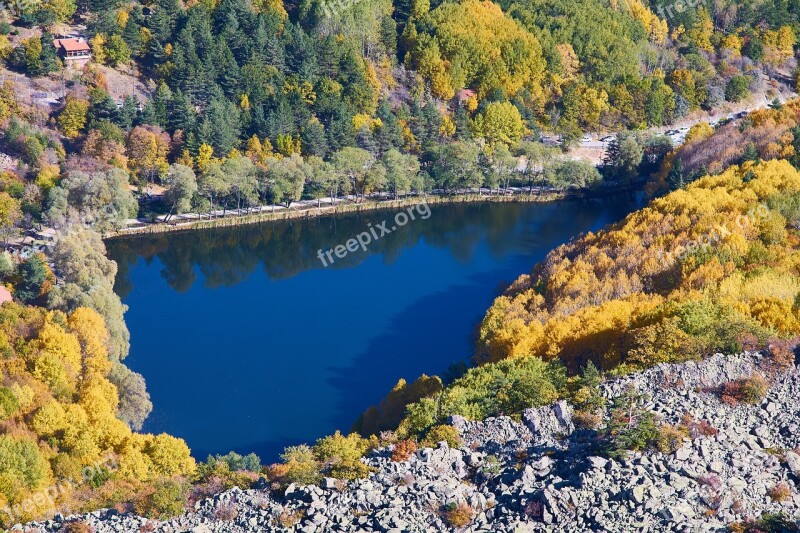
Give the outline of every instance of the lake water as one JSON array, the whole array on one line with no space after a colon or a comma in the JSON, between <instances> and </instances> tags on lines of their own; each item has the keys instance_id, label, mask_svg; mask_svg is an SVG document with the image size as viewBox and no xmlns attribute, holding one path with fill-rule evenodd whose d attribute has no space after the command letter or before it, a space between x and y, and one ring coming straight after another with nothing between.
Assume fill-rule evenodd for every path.
<instances>
[{"instance_id":1,"label":"lake water","mask_svg":"<svg viewBox=\"0 0 800 533\"><path fill-rule=\"evenodd\" d=\"M204 459L208 453L257 452L265 462L273 462L285 446L314 440L337 429L347 432L359 414L382 398L401 377L410 381L422 374L442 374L451 364L471 358L475 327L503 287L528 270L550 250L580 234L618 220L641 205L640 195L626 195L613 198L545 204L462 204L431 207L428 219L417 219L326 268L318 258L318 250L329 250L388 219L391 228L396 213L390 211L114 240L107 243L110 256L120 264L116 289L130 308L126 315L132 346L126 364L145 376L154 408L143 430L156 433L166 432L186 439L196 457Z\"/></svg>"}]
</instances>

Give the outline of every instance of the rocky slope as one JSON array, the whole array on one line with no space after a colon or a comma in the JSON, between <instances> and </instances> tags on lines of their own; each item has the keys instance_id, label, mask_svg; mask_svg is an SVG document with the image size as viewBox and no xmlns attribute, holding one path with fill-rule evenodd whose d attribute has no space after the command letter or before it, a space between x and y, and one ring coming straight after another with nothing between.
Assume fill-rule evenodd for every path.
<instances>
[{"instance_id":1,"label":"rocky slope","mask_svg":"<svg viewBox=\"0 0 800 533\"><path fill-rule=\"evenodd\" d=\"M631 386L651 396L651 408L667 422L677 424L686 412L716 429L716 434L685 439L682 447L670 455L652 451L633 454L622 462L597 456L595 432L574 428L571 409L565 402L526 411L520 423L504 416L474 423L457 417L453 422L465 440L462 449L451 449L441 442L437 449L423 448L405 462L392 462L388 448L375 451L365 460L378 471L367 479L346 484L326 478L320 486L290 486L283 498L264 490L231 490L197 504L194 510L164 523L104 510L79 517L60 517L23 527L29 531L58 531L71 521L83 520L99 532L139 531L184 531L267 531L287 529L306 533L329 531L429 531L452 530L443 511L450 504L466 504L476 512L473 521L462 531L716 531L730 523L771 512L781 512L794 520L800 519L800 457L792 451L800 445L800 374L794 370L777 375L765 399L758 405L740 404L733 407L722 402L714 388L728 381L746 377L765 366L760 355L749 353L733 356L717 355L699 363L664 365L603 384L603 395L612 398ZM771 490L782 483L790 490L787 498L779 503L769 496Z\"/></svg>"}]
</instances>

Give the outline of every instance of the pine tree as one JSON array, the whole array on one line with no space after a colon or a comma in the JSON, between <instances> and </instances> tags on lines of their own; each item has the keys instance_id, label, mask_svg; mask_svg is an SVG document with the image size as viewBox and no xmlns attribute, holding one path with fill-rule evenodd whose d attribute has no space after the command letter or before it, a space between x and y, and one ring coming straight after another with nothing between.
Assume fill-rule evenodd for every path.
<instances>
[{"instance_id":1,"label":"pine tree","mask_svg":"<svg viewBox=\"0 0 800 533\"><path fill-rule=\"evenodd\" d=\"M312 119L304 126L301 132L301 136L303 155L312 155L324 158L328 152L328 146L324 128L318 120Z\"/></svg>"},{"instance_id":2,"label":"pine tree","mask_svg":"<svg viewBox=\"0 0 800 533\"><path fill-rule=\"evenodd\" d=\"M672 191L682 188L685 184L685 179L682 161L676 157L666 179L668 187Z\"/></svg>"},{"instance_id":3,"label":"pine tree","mask_svg":"<svg viewBox=\"0 0 800 533\"><path fill-rule=\"evenodd\" d=\"M458 106L455 111L454 115L456 128L456 139L462 141L467 141L472 139L472 133L470 127L470 122L467 110L462 106Z\"/></svg>"}]
</instances>

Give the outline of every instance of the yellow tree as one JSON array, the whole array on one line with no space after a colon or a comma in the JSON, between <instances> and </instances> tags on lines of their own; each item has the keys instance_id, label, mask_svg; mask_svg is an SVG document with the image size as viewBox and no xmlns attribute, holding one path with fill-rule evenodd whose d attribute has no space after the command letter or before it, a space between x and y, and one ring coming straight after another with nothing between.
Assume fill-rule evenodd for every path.
<instances>
[{"instance_id":1,"label":"yellow tree","mask_svg":"<svg viewBox=\"0 0 800 533\"><path fill-rule=\"evenodd\" d=\"M7 247L9 240L14 233L16 228L16 224L21 220L22 214L20 201L12 197L7 192L0 192L0 231L3 237L4 246Z\"/></svg>"},{"instance_id":2,"label":"yellow tree","mask_svg":"<svg viewBox=\"0 0 800 533\"><path fill-rule=\"evenodd\" d=\"M73 139L79 136L81 131L85 127L87 120L88 106L88 102L76 98L71 95L66 98L65 106L59 115L58 120L59 125L62 132L67 138Z\"/></svg>"},{"instance_id":3,"label":"yellow tree","mask_svg":"<svg viewBox=\"0 0 800 533\"><path fill-rule=\"evenodd\" d=\"M169 152L170 142L169 135L156 126L147 125L135 127L128 136L127 143L127 153L134 172L140 180L153 182L155 178L164 174L168 167L167 156Z\"/></svg>"},{"instance_id":4,"label":"yellow tree","mask_svg":"<svg viewBox=\"0 0 800 533\"><path fill-rule=\"evenodd\" d=\"M519 110L509 102L492 102L486 106L485 110L477 116L473 124L473 130L476 135L485 139L490 144L502 143L509 145L519 141L525 133L526 129Z\"/></svg>"}]
</instances>

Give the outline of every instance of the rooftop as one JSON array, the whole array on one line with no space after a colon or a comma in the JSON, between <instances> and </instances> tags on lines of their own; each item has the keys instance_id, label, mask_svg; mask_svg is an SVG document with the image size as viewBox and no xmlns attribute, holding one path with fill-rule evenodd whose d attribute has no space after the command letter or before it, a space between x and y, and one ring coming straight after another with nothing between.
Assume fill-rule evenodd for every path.
<instances>
[{"instance_id":1,"label":"rooftop","mask_svg":"<svg viewBox=\"0 0 800 533\"><path fill-rule=\"evenodd\" d=\"M81 37L73 37L69 38L55 39L52 44L57 48L63 48L67 52L90 51L90 47L87 41Z\"/></svg>"}]
</instances>

